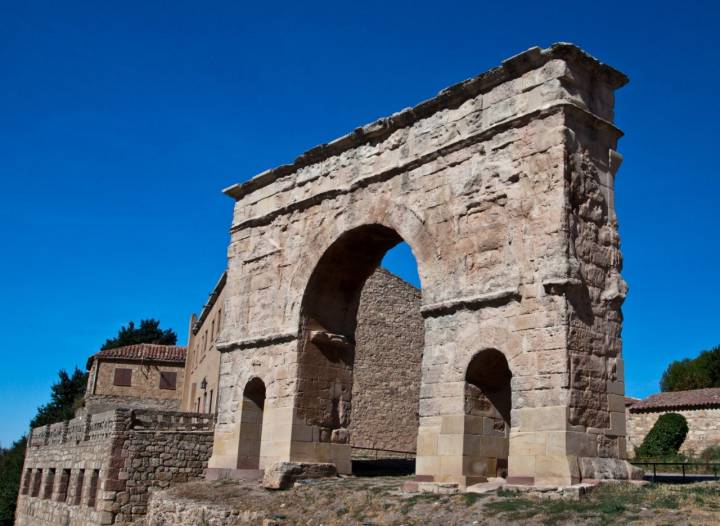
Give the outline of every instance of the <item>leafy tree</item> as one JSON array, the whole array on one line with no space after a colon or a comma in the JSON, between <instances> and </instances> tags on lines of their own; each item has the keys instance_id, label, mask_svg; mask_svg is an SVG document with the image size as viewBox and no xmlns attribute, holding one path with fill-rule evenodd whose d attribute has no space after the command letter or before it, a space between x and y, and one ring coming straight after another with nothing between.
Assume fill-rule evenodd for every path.
<instances>
[{"instance_id":1,"label":"leafy tree","mask_svg":"<svg viewBox=\"0 0 720 526\"><path fill-rule=\"evenodd\" d=\"M23 437L13 443L11 447L6 449L0 447L0 526L12 526L14 521L14 517L16 502L20 484L20 480L24 459L26 443L26 438Z\"/></svg>"},{"instance_id":2,"label":"leafy tree","mask_svg":"<svg viewBox=\"0 0 720 526\"><path fill-rule=\"evenodd\" d=\"M30 423L30 427L36 427L63 421L73 418L75 410L81 402L86 389L88 374L76 368L71 376L64 369L58 372L59 379L51 388L51 401L48 403L39 407L37 413Z\"/></svg>"},{"instance_id":3,"label":"leafy tree","mask_svg":"<svg viewBox=\"0 0 720 526\"><path fill-rule=\"evenodd\" d=\"M107 339L101 348L102 350L115 348L142 343L148 343L168 345L175 345L177 341L177 334L171 329L163 330L159 328L160 321L153 319L141 320L139 327L136 327L133 321L130 321L127 326L122 327L115 338Z\"/></svg>"},{"instance_id":4,"label":"leafy tree","mask_svg":"<svg viewBox=\"0 0 720 526\"><path fill-rule=\"evenodd\" d=\"M675 413L667 413L660 416L654 425L644 439L640 447L636 449L636 457L641 458L654 459L658 459L676 456L688 433L688 427L686 419L682 415Z\"/></svg>"},{"instance_id":5,"label":"leafy tree","mask_svg":"<svg viewBox=\"0 0 720 526\"><path fill-rule=\"evenodd\" d=\"M672 362L667 368L663 374L660 384L661 390L665 392L715 387L720 387L720 345L712 349L701 352L695 359L685 359Z\"/></svg>"}]
</instances>

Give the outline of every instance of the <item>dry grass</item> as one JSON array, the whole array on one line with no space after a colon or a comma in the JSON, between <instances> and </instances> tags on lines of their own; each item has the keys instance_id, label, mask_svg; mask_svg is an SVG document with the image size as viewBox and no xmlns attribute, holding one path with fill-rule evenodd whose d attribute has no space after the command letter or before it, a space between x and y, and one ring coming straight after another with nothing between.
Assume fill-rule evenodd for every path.
<instances>
[{"instance_id":1,"label":"dry grass","mask_svg":"<svg viewBox=\"0 0 720 526\"><path fill-rule=\"evenodd\" d=\"M666 524L674 526L712 524L720 524L720 483L711 482L683 485L652 485L641 487L624 484L603 485L581 500L552 500L531 498L526 495L504 491L488 495L461 494L453 495L418 494L406 495L397 490L407 478L397 477L347 478L304 482L287 491L275 492L268 491L255 484L224 481L191 483L176 487L169 492L173 497L198 501L245 510L261 512L262 518L274 520L280 524L325 525L408 525L429 524L454 525L497 525L516 524L539 525L633 525Z\"/></svg>"}]
</instances>

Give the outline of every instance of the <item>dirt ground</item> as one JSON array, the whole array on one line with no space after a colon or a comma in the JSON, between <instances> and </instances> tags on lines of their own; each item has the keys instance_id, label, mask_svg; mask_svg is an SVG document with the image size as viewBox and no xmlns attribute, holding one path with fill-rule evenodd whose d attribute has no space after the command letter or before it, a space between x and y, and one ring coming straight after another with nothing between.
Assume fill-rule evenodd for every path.
<instances>
[{"instance_id":1,"label":"dirt ground","mask_svg":"<svg viewBox=\"0 0 720 526\"><path fill-rule=\"evenodd\" d=\"M171 497L259 512L258 519L251 524L304 525L410 525L427 524L450 525L496 525L513 524L536 525L622 525L720 525L720 482L706 482L682 485L654 484L642 487L619 483L602 485L580 500L556 500L532 498L524 494L503 490L484 495L470 494L439 495L435 494L405 494L398 490L410 477L379 477L353 477L300 481L292 489L284 491L269 491L254 483L231 481L199 482L184 484L169 491Z\"/></svg>"}]
</instances>

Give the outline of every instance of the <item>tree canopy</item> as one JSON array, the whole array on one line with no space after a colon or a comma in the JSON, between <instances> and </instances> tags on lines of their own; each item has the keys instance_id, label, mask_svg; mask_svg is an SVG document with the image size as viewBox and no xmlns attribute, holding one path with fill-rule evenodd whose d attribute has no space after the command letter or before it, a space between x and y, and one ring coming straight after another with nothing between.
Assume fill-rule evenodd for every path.
<instances>
[{"instance_id":1,"label":"tree canopy","mask_svg":"<svg viewBox=\"0 0 720 526\"><path fill-rule=\"evenodd\" d=\"M14 515L19 487L22 468L24 460L26 440L23 436L6 449L0 447L0 526L12 526L14 521Z\"/></svg>"},{"instance_id":2,"label":"tree canopy","mask_svg":"<svg viewBox=\"0 0 720 526\"><path fill-rule=\"evenodd\" d=\"M36 427L63 421L73 418L75 410L82 401L86 389L88 374L76 367L71 376L64 370L60 370L58 374L58 381L51 386L51 398L50 402L39 407L36 414L30 423L30 427Z\"/></svg>"},{"instance_id":3,"label":"tree canopy","mask_svg":"<svg viewBox=\"0 0 720 526\"><path fill-rule=\"evenodd\" d=\"M140 320L140 327L136 327L134 322L130 321L127 326L122 326L116 337L107 339L101 348L102 350L122 347L135 344L146 343L169 345L175 345L177 341L177 334L171 329L159 329L160 321L153 319Z\"/></svg>"},{"instance_id":4,"label":"tree canopy","mask_svg":"<svg viewBox=\"0 0 720 526\"><path fill-rule=\"evenodd\" d=\"M702 352L695 358L688 358L670 363L663 374L660 383L661 390L665 392L715 387L720 387L720 345Z\"/></svg>"}]
</instances>

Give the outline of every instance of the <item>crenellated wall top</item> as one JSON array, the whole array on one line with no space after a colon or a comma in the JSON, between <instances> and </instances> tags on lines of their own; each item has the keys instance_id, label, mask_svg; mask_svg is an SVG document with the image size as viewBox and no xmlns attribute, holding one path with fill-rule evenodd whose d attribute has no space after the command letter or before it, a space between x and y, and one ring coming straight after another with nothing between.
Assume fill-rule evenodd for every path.
<instances>
[{"instance_id":1,"label":"crenellated wall top","mask_svg":"<svg viewBox=\"0 0 720 526\"><path fill-rule=\"evenodd\" d=\"M212 431L214 427L214 416L209 414L138 409L134 410L126 409L114 409L106 412L76 417L70 420L49 425L42 426L31 429L29 436L29 444L30 448L52 447L65 444L78 444L84 442L103 440L115 435L128 431L160 431L171 432Z\"/></svg>"}]
</instances>

